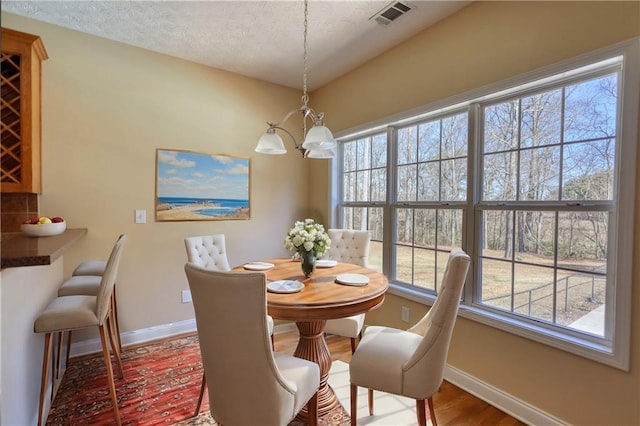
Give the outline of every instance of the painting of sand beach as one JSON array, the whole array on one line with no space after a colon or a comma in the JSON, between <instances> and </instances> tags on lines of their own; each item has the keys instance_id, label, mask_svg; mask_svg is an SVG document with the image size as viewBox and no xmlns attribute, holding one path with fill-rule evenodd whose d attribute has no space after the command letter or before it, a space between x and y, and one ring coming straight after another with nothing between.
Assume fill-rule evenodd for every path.
<instances>
[{"instance_id":1,"label":"painting of sand beach","mask_svg":"<svg viewBox=\"0 0 640 426\"><path fill-rule=\"evenodd\" d=\"M250 218L249 186L250 182L250 159L218 154L210 154L179 150L156 149L156 194L155 213L156 221L239 220Z\"/></svg>"}]
</instances>

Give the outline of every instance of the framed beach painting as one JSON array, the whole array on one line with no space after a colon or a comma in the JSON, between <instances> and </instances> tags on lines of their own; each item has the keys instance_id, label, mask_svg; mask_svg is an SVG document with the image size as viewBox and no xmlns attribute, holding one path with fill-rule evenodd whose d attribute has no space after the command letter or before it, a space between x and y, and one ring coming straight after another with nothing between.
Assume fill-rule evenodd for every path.
<instances>
[{"instance_id":1,"label":"framed beach painting","mask_svg":"<svg viewBox=\"0 0 640 426\"><path fill-rule=\"evenodd\" d=\"M155 214L156 221L246 220L250 218L250 158L194 152L181 150L156 149L156 191Z\"/></svg>"}]
</instances>

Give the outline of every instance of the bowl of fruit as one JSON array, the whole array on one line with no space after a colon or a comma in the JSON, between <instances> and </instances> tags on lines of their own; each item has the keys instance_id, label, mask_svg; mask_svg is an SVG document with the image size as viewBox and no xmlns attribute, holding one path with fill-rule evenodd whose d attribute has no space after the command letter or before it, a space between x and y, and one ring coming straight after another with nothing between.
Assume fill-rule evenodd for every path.
<instances>
[{"instance_id":1,"label":"bowl of fruit","mask_svg":"<svg viewBox=\"0 0 640 426\"><path fill-rule=\"evenodd\" d=\"M60 217L54 217L50 218L45 216L40 216L26 220L21 226L21 231L26 235L32 237L41 237L58 235L63 233L66 229L66 221Z\"/></svg>"}]
</instances>

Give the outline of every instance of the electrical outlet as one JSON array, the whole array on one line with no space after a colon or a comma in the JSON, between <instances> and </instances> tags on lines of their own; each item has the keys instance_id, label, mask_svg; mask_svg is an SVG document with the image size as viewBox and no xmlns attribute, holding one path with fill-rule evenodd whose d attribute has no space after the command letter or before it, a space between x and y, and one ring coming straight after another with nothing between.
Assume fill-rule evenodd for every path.
<instances>
[{"instance_id":1,"label":"electrical outlet","mask_svg":"<svg viewBox=\"0 0 640 426\"><path fill-rule=\"evenodd\" d=\"M401 318L403 322L409 323L409 318L410 310L408 307L404 306L401 309Z\"/></svg>"},{"instance_id":2,"label":"electrical outlet","mask_svg":"<svg viewBox=\"0 0 640 426\"><path fill-rule=\"evenodd\" d=\"M187 303L192 302L192 298L190 290L183 290L182 293L182 303Z\"/></svg>"}]
</instances>

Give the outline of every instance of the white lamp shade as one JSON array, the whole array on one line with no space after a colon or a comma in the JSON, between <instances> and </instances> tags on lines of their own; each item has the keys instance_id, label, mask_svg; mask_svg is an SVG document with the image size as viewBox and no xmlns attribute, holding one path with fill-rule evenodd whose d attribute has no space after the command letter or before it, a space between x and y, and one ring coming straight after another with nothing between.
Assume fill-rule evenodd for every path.
<instances>
[{"instance_id":1,"label":"white lamp shade","mask_svg":"<svg viewBox=\"0 0 640 426\"><path fill-rule=\"evenodd\" d=\"M336 154L334 149L322 150L313 149L307 151L306 156L307 158L320 159L329 159L334 158Z\"/></svg>"},{"instance_id":2,"label":"white lamp shade","mask_svg":"<svg viewBox=\"0 0 640 426\"><path fill-rule=\"evenodd\" d=\"M281 137L274 131L268 131L261 136L255 149L255 152L266 154L284 154L287 152L284 146L284 143Z\"/></svg>"},{"instance_id":3,"label":"white lamp shade","mask_svg":"<svg viewBox=\"0 0 640 426\"><path fill-rule=\"evenodd\" d=\"M315 124L307 133L302 147L309 150L330 150L336 148L336 142L330 130L325 126L321 124Z\"/></svg>"}]
</instances>

